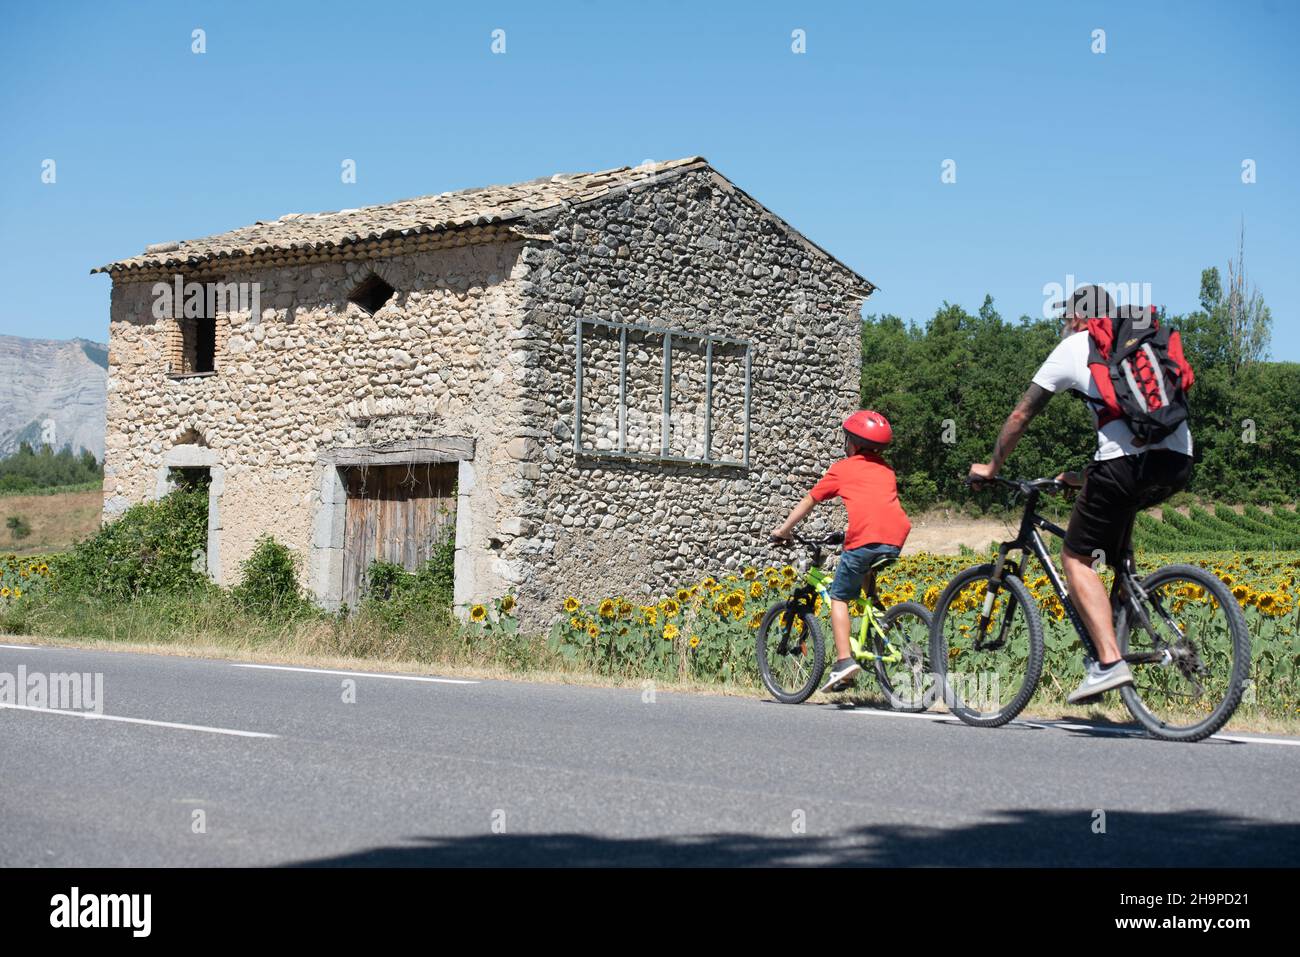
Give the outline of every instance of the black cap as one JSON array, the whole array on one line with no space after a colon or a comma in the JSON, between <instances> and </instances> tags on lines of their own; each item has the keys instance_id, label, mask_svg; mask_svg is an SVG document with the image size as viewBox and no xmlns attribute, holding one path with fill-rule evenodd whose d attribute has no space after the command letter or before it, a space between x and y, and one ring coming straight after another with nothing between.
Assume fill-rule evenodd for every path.
<instances>
[{"instance_id":1,"label":"black cap","mask_svg":"<svg viewBox=\"0 0 1300 957\"><path fill-rule=\"evenodd\" d=\"M1084 285L1076 288L1067 300L1054 303L1054 309L1063 310L1064 317L1071 317L1077 314L1089 318L1113 317L1115 310L1114 301L1103 287L1096 285Z\"/></svg>"}]
</instances>

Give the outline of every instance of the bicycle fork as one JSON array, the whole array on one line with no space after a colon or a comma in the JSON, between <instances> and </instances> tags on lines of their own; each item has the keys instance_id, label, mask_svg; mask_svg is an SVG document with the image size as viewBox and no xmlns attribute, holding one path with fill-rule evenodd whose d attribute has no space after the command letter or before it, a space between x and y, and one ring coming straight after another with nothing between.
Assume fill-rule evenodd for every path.
<instances>
[{"instance_id":1,"label":"bicycle fork","mask_svg":"<svg viewBox=\"0 0 1300 957\"><path fill-rule=\"evenodd\" d=\"M988 644L983 644L982 640L991 622L994 605L1002 586L1004 572L1009 568L1011 574L1020 576L1021 564L1014 561L1008 561L1008 555L1015 543L1004 543L1000 548L986 593L978 625L978 636L973 650L995 650L1005 643L1013 614L1009 612L1003 617L997 638ZM1087 654L1094 660L1100 660L1094 643L1089 632L1070 597L1068 586L1058 571L1037 529L1031 529L1029 535L1030 549L1039 562L1060 599L1064 612L1079 636ZM1024 614L1029 614L1029 609L1024 609Z\"/></svg>"}]
</instances>

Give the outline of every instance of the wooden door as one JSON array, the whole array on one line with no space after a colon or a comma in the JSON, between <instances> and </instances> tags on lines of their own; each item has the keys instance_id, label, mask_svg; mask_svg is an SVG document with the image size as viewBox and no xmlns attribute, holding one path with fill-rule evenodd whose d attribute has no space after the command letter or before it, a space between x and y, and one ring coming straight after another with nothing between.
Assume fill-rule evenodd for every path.
<instances>
[{"instance_id":1,"label":"wooden door","mask_svg":"<svg viewBox=\"0 0 1300 957\"><path fill-rule=\"evenodd\" d=\"M347 494L344 545L343 601L354 608L363 593L366 572L371 562L377 559L401 565L409 571L415 571L433 556L436 545L446 535L455 533L455 488L457 468L455 463L352 467L344 470Z\"/></svg>"}]
</instances>

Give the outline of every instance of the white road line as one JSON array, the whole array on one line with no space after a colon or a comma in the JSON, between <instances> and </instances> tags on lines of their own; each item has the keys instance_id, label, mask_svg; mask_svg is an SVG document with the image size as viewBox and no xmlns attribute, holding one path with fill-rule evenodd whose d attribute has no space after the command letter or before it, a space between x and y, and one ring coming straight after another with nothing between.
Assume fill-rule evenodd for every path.
<instances>
[{"instance_id":1,"label":"white road line","mask_svg":"<svg viewBox=\"0 0 1300 957\"><path fill-rule=\"evenodd\" d=\"M903 718L919 719L933 722L942 721L952 721L959 722L955 715L943 713L930 713L920 712L916 713L880 710L871 708L862 709L850 708L841 708L843 712L868 716Z\"/></svg>"},{"instance_id":2,"label":"white road line","mask_svg":"<svg viewBox=\"0 0 1300 957\"><path fill-rule=\"evenodd\" d=\"M1051 720L1016 719L1007 724L1037 728L1082 731L1103 735L1141 737L1148 737L1145 731L1138 728L1106 727ZM961 722L955 715L941 713L909 713L879 710L870 708L862 709L845 709L841 712L865 716L884 717L918 718L936 722ZM1300 746L1300 738L1287 739L1224 734L1218 733L1205 740L1234 742L1250 744L1269 744L1287 746Z\"/></svg>"},{"instance_id":3,"label":"white road line","mask_svg":"<svg viewBox=\"0 0 1300 957\"><path fill-rule=\"evenodd\" d=\"M37 646L17 645L11 644L0 644L0 649L29 650L35 650L39 647Z\"/></svg>"},{"instance_id":4,"label":"white road line","mask_svg":"<svg viewBox=\"0 0 1300 957\"><path fill-rule=\"evenodd\" d=\"M235 663L232 667L255 669L276 670L326 675L338 675L356 677L378 678L433 683L458 684L477 684L479 681L463 679L451 679L435 677L346 671L320 669L272 665Z\"/></svg>"},{"instance_id":5,"label":"white road line","mask_svg":"<svg viewBox=\"0 0 1300 957\"><path fill-rule=\"evenodd\" d=\"M163 721L114 715L17 705L0 703L0 709L8 709L39 713L72 716L92 720L113 721L184 730L188 730L242 737L261 738L278 738L279 735L267 733Z\"/></svg>"},{"instance_id":6,"label":"white road line","mask_svg":"<svg viewBox=\"0 0 1300 957\"><path fill-rule=\"evenodd\" d=\"M1300 746L1300 740L1294 739L1283 739L1260 737L1252 737L1217 734L1212 736L1211 740L1222 740L1246 743L1260 743L1290 746Z\"/></svg>"}]
</instances>

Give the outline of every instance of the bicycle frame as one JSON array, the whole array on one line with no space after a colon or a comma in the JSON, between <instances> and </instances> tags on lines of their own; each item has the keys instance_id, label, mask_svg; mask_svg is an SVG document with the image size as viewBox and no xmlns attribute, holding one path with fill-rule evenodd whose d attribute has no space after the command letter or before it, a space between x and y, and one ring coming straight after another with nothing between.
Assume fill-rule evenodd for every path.
<instances>
[{"instance_id":1,"label":"bicycle frame","mask_svg":"<svg viewBox=\"0 0 1300 957\"><path fill-rule=\"evenodd\" d=\"M987 592L979 620L975 650L995 650L1005 642L1011 616L1004 616L997 638L986 644L983 640L990 622L992 610L1004 571L1009 567L1012 573L1023 579L1024 554L1028 552L1038 559L1067 616L1087 651L1097 661L1099 657L1094 642L1070 597L1068 587L1055 566L1039 529L1064 540L1066 534L1064 529L1037 513L1036 507L1042 489L1032 487L1025 491L1025 507L1020 528L1015 538L1000 545L989 582L995 587ZM1143 603L1148 597L1137 578L1131 545L1132 525L1125 533L1110 597L1112 615L1116 616L1120 607L1125 604L1141 626L1155 636ZM1158 650L1125 654L1122 658L1131 664L1161 664L1168 660L1168 652ZM1159 602L1155 606L1169 627L1182 638L1182 630ZM1009 560L1009 552L1021 551L1021 561Z\"/></svg>"},{"instance_id":2,"label":"bicycle frame","mask_svg":"<svg viewBox=\"0 0 1300 957\"><path fill-rule=\"evenodd\" d=\"M850 646L855 658L860 661L881 661L894 664L903 659L903 651L892 644L880 624L881 613L877 607L878 600L874 568L868 575L862 592L863 606L862 624L857 635L850 634ZM777 649L777 654L786 654L795 618L804 612L814 613L818 596L829 606L832 600L828 587L833 578L821 566L823 558L820 545L815 544L812 564L804 576L804 584L793 592L789 600L791 613L783 624L783 634ZM878 655L867 649L868 632L873 628L889 652L884 655Z\"/></svg>"}]
</instances>

